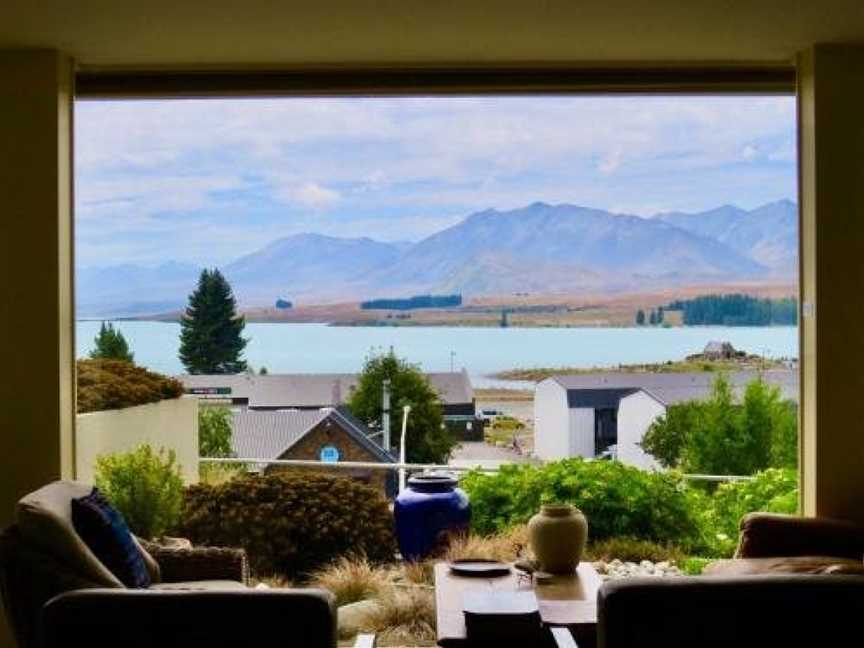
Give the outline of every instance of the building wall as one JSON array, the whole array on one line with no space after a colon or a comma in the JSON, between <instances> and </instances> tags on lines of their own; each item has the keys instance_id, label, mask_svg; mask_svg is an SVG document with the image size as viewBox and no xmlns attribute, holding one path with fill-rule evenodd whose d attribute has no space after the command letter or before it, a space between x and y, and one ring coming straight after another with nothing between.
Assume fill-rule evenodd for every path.
<instances>
[{"instance_id":1,"label":"building wall","mask_svg":"<svg viewBox=\"0 0 864 648\"><path fill-rule=\"evenodd\" d=\"M163 448L175 452L185 483L197 483L199 475L198 401L194 398L181 398L116 410L78 414L76 429L76 480L93 483L96 459L101 455L130 451L143 444L148 444L155 449Z\"/></svg>"},{"instance_id":2,"label":"building wall","mask_svg":"<svg viewBox=\"0 0 864 648\"><path fill-rule=\"evenodd\" d=\"M578 456L592 459L595 455L595 410L591 408L575 408L568 410L568 452L565 456Z\"/></svg>"},{"instance_id":3,"label":"building wall","mask_svg":"<svg viewBox=\"0 0 864 648\"><path fill-rule=\"evenodd\" d=\"M325 445L334 445L339 451L341 461L372 462L381 462L378 457L359 444L340 427L333 422L329 427L326 419L308 433L295 446L278 458L282 459L319 460L321 447ZM386 493L388 480L396 471L369 469L329 469L325 467L305 468L307 467L273 466L269 471L309 471L326 472L340 476L348 476L361 480Z\"/></svg>"},{"instance_id":4,"label":"building wall","mask_svg":"<svg viewBox=\"0 0 864 648\"><path fill-rule=\"evenodd\" d=\"M556 460L570 455L570 420L566 392L557 382L551 379L547 379L542 381L535 386L534 403L534 437L535 455L544 460Z\"/></svg>"},{"instance_id":5,"label":"building wall","mask_svg":"<svg viewBox=\"0 0 864 648\"><path fill-rule=\"evenodd\" d=\"M645 469L657 469L659 465L652 456L647 453L638 445L652 423L656 418L665 414L666 410L662 403L643 391L639 391L621 399L618 411L618 434L617 459L625 463Z\"/></svg>"}]
</instances>

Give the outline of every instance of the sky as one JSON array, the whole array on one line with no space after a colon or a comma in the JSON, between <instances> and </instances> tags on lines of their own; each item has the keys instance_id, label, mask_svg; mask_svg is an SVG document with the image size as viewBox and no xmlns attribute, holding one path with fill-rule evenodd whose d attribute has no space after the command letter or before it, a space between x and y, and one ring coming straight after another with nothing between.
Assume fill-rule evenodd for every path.
<instances>
[{"instance_id":1,"label":"sky","mask_svg":"<svg viewBox=\"0 0 864 648\"><path fill-rule=\"evenodd\" d=\"M663 211L704 211L727 203L750 209L771 201L796 198L795 98L791 97L535 97L339 98L130 101L81 101L76 104L76 256L80 268L131 263L152 266L171 261L220 266L282 237L305 232L393 241L417 241L485 208L514 209L537 201L572 204L649 217Z\"/></svg>"}]
</instances>

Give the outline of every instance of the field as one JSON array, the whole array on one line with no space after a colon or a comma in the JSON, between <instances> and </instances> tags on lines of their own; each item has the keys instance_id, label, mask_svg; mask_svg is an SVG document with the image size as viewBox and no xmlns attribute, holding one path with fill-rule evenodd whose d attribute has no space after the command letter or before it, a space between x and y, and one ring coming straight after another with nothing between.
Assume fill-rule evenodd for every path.
<instances>
[{"instance_id":1,"label":"field","mask_svg":"<svg viewBox=\"0 0 864 648\"><path fill-rule=\"evenodd\" d=\"M323 323L346 326L465 326L498 327L503 325L521 327L618 327L634 325L637 310L642 309L645 313L674 301L707 294L741 293L761 297L783 297L797 294L797 286L787 283L738 283L734 284L704 285L660 289L652 292L589 294L539 294L521 293L510 295L486 296L469 299L460 308L420 309L408 311L362 310L359 302L323 304L299 304L291 309L261 308L244 308L243 313L250 322ZM681 326L680 313L667 311L664 326ZM159 319L177 319L178 314L174 313Z\"/></svg>"}]
</instances>

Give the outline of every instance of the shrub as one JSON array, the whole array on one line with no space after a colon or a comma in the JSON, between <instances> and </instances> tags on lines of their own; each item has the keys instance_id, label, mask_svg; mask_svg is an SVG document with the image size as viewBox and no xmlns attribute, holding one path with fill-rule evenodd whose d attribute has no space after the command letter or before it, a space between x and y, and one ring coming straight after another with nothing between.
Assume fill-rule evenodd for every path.
<instances>
[{"instance_id":1,"label":"shrub","mask_svg":"<svg viewBox=\"0 0 864 648\"><path fill-rule=\"evenodd\" d=\"M710 505L704 508L702 524L704 529L706 542L712 554L720 556L732 556L737 544L739 525L741 518L748 513L760 511L792 514L798 511L798 488L796 471L789 469L768 469L756 475L753 480L732 482L721 485L716 491L710 501Z\"/></svg>"},{"instance_id":2,"label":"shrub","mask_svg":"<svg viewBox=\"0 0 864 648\"><path fill-rule=\"evenodd\" d=\"M569 502L580 508L589 520L589 538L595 541L617 536L627 536L662 543L675 543L685 547L698 542L700 534L695 513L691 509L686 487L677 474L646 472L617 462L587 461L581 458L570 458L538 467L523 465L504 465L496 475L485 475L476 471L468 474L461 483L472 500L472 524L475 531L485 535L527 522L539 509L543 502Z\"/></svg>"},{"instance_id":3,"label":"shrub","mask_svg":"<svg viewBox=\"0 0 864 648\"><path fill-rule=\"evenodd\" d=\"M116 409L156 402L180 397L183 393L182 384L175 379L156 373L122 360L87 359L77 361L77 378L78 392L77 409L79 413Z\"/></svg>"},{"instance_id":4,"label":"shrub","mask_svg":"<svg viewBox=\"0 0 864 648\"><path fill-rule=\"evenodd\" d=\"M174 451L166 453L162 449L157 453L148 445L142 445L133 451L97 457L95 484L123 515L134 533L145 538L153 538L161 535L168 529L174 526L178 520L182 501L183 485Z\"/></svg>"},{"instance_id":5,"label":"shrub","mask_svg":"<svg viewBox=\"0 0 864 648\"><path fill-rule=\"evenodd\" d=\"M241 547L247 550L253 569L262 574L275 573L290 576L306 574L344 555L365 556L373 562L393 560L395 548L392 517L386 500L379 491L348 478L319 473L301 473L291 472L239 477L219 485L197 485L189 487L185 493L182 520L178 532L197 543Z\"/></svg>"}]
</instances>

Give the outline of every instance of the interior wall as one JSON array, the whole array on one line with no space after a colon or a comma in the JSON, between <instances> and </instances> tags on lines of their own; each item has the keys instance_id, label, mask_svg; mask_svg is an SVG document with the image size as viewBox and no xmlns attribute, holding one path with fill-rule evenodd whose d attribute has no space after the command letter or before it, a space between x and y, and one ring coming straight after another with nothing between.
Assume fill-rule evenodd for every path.
<instances>
[{"instance_id":1,"label":"interior wall","mask_svg":"<svg viewBox=\"0 0 864 648\"><path fill-rule=\"evenodd\" d=\"M799 104L801 243L801 409L802 507L806 514L864 521L864 443L861 417L858 413L864 383L864 215L864 47L821 44L802 54L799 61Z\"/></svg>"},{"instance_id":2,"label":"interior wall","mask_svg":"<svg viewBox=\"0 0 864 648\"><path fill-rule=\"evenodd\" d=\"M11 522L15 503L20 496L54 479L73 475L74 378L73 373L71 135L73 76L71 61L53 51L0 52L0 194L3 198L0 228L0 357L4 361L0 381L0 528ZM0 612L0 646L11 646L11 637Z\"/></svg>"}]
</instances>

